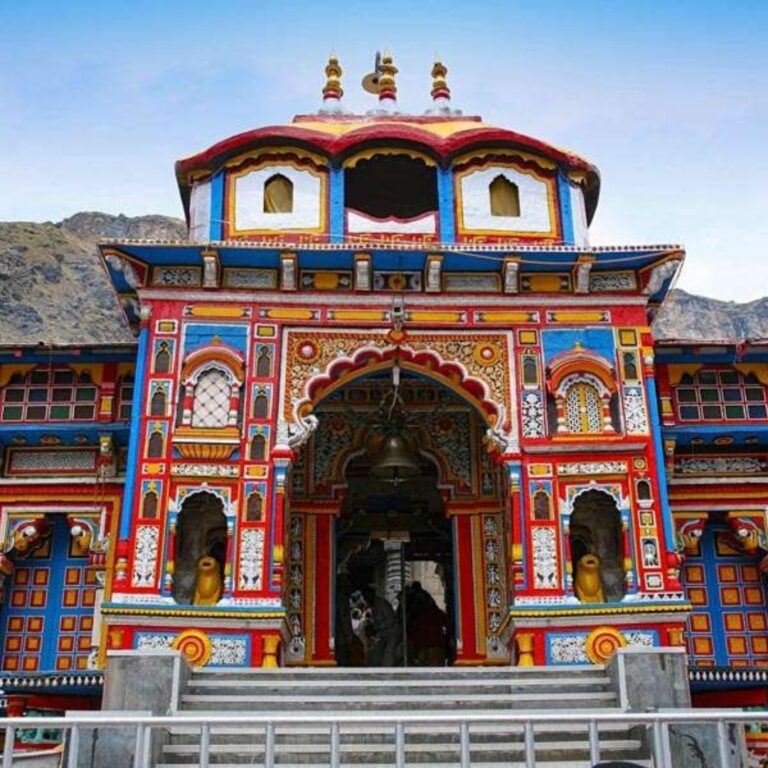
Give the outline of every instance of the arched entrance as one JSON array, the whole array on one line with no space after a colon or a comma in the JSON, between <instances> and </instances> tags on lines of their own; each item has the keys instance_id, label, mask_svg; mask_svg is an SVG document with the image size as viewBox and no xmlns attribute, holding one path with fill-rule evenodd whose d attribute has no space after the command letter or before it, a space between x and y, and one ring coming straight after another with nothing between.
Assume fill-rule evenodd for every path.
<instances>
[{"instance_id":1,"label":"arched entrance","mask_svg":"<svg viewBox=\"0 0 768 768\"><path fill-rule=\"evenodd\" d=\"M288 658L296 662L353 666L441 665L482 662L490 634L500 629L502 610L506 603L502 574L505 548L500 538L485 548L485 534L502 536L507 524L501 500L501 478L486 449L487 421L455 391L421 371L402 369L394 362L336 387L312 409L318 428L300 452L293 473L286 596L293 639ZM495 580L489 590L486 573ZM487 615L493 603L493 619Z\"/></svg>"},{"instance_id":2,"label":"arched entrance","mask_svg":"<svg viewBox=\"0 0 768 768\"><path fill-rule=\"evenodd\" d=\"M177 520L176 543L174 565L173 598L182 604L212 604L218 602L221 595L225 566L227 543L227 524L222 500L213 493L203 491L189 496L183 501Z\"/></svg>"}]
</instances>

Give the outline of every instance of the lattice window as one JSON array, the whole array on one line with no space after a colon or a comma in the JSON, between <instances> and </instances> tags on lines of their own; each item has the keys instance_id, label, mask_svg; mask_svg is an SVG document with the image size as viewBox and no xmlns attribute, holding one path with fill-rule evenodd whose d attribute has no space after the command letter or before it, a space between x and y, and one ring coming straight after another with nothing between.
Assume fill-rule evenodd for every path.
<instances>
[{"instance_id":1,"label":"lattice window","mask_svg":"<svg viewBox=\"0 0 768 768\"><path fill-rule=\"evenodd\" d=\"M0 393L0 421L11 422L34 421L81 421L92 420L96 417L99 394L97 389L86 372L78 376L69 368L33 370L25 376L17 374L12 377L9 383Z\"/></svg>"},{"instance_id":2,"label":"lattice window","mask_svg":"<svg viewBox=\"0 0 768 768\"><path fill-rule=\"evenodd\" d=\"M767 388L752 374L743 375L740 371L729 369L716 370L706 369L698 371L695 375L685 374L676 388L675 393L678 417L683 421L720 421L763 420L768 418L768 401Z\"/></svg>"},{"instance_id":3,"label":"lattice window","mask_svg":"<svg viewBox=\"0 0 768 768\"><path fill-rule=\"evenodd\" d=\"M537 358L532 355L524 355L522 359L522 376L524 385L538 385L538 365Z\"/></svg>"},{"instance_id":4,"label":"lattice window","mask_svg":"<svg viewBox=\"0 0 768 768\"><path fill-rule=\"evenodd\" d=\"M206 371L200 375L194 390L194 397L192 415L192 427L214 428L227 426L229 417L231 394L231 388L228 378L222 370L214 368Z\"/></svg>"},{"instance_id":5,"label":"lattice window","mask_svg":"<svg viewBox=\"0 0 768 768\"><path fill-rule=\"evenodd\" d=\"M566 425L569 432L580 434L599 433L603 431L602 405L598 390L592 385L585 382L576 382L569 387L565 396L565 415Z\"/></svg>"}]
</instances>

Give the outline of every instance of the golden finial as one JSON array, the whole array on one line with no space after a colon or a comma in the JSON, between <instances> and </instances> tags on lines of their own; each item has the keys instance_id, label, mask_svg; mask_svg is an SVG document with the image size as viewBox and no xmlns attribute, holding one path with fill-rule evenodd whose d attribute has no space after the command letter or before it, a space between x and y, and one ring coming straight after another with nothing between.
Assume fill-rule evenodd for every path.
<instances>
[{"instance_id":1,"label":"golden finial","mask_svg":"<svg viewBox=\"0 0 768 768\"><path fill-rule=\"evenodd\" d=\"M434 63L431 73L432 81L432 85L431 96L434 101L443 100L450 100L451 94L445 78L447 74L447 68L438 58Z\"/></svg>"},{"instance_id":2,"label":"golden finial","mask_svg":"<svg viewBox=\"0 0 768 768\"><path fill-rule=\"evenodd\" d=\"M379 98L380 102L387 100L394 102L396 98L397 89L395 79L398 70L393 61L393 57L390 52L385 51L381 58L379 80L378 78Z\"/></svg>"},{"instance_id":3,"label":"golden finial","mask_svg":"<svg viewBox=\"0 0 768 768\"><path fill-rule=\"evenodd\" d=\"M335 54L331 53L329 56L328 62L325 68L326 82L323 91L323 97L324 101L332 100L339 101L343 95L343 90L341 86L341 78L343 71Z\"/></svg>"}]
</instances>

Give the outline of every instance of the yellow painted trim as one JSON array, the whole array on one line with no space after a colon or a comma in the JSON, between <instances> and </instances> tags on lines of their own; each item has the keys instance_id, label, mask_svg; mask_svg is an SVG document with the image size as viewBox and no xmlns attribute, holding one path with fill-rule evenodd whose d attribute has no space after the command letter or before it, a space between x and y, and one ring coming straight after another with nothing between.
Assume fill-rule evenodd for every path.
<instances>
[{"instance_id":1,"label":"yellow painted trim","mask_svg":"<svg viewBox=\"0 0 768 768\"><path fill-rule=\"evenodd\" d=\"M278 320L311 320L316 318L316 310L273 308L265 309L265 314L269 319Z\"/></svg>"},{"instance_id":2,"label":"yellow painted trim","mask_svg":"<svg viewBox=\"0 0 768 768\"><path fill-rule=\"evenodd\" d=\"M514 165L513 161L516 159L528 162L533 162L543 169L550 170L554 170L556 166L555 162L547 159L541 156L532 154L522 151L503 149L487 149L483 150L475 150L466 152L458 156L453 162L454 166L459 166L472 160L476 160L488 157L503 157L508 158L509 165Z\"/></svg>"},{"instance_id":3,"label":"yellow painted trim","mask_svg":"<svg viewBox=\"0 0 768 768\"><path fill-rule=\"evenodd\" d=\"M254 165L250 166L250 170L277 164L272 158L266 159L267 155L276 155L282 158L277 162L297 166L296 161L291 162L290 154L310 160L320 167L328 168L328 160L321 155L297 146L269 146L249 150L231 158L225 164L225 168L234 168L248 161L254 161ZM263 161L259 164L259 158L264 157Z\"/></svg>"},{"instance_id":4,"label":"yellow painted trim","mask_svg":"<svg viewBox=\"0 0 768 768\"><path fill-rule=\"evenodd\" d=\"M561 310L552 312L547 319L551 323L592 322L606 323L610 322L610 316L607 310L597 311L575 311Z\"/></svg>"},{"instance_id":5,"label":"yellow painted trim","mask_svg":"<svg viewBox=\"0 0 768 768\"><path fill-rule=\"evenodd\" d=\"M712 490L700 492L675 492L674 488L670 490L670 499L681 500L705 500L711 502L715 501L718 497L714 495ZM726 498L731 499L765 499L766 495L765 490L754 492L742 491L738 491L729 492ZM738 485L738 480L734 477L734 483ZM722 495L719 490L715 493Z\"/></svg>"},{"instance_id":6,"label":"yellow painted trim","mask_svg":"<svg viewBox=\"0 0 768 768\"><path fill-rule=\"evenodd\" d=\"M434 167L437 165L436 161L426 153L408 148L396 147L376 147L362 150L345 159L342 165L343 168L354 168L360 161L367 160L379 155L388 156L394 156L401 155L423 161L427 166Z\"/></svg>"},{"instance_id":7,"label":"yellow painted trim","mask_svg":"<svg viewBox=\"0 0 768 768\"><path fill-rule=\"evenodd\" d=\"M0 367L0 388L4 387L9 383L11 378L14 374L19 373L24 377L31 371L38 367L37 364L6 364Z\"/></svg>"},{"instance_id":8,"label":"yellow painted trim","mask_svg":"<svg viewBox=\"0 0 768 768\"><path fill-rule=\"evenodd\" d=\"M407 310L406 315L407 320L414 322L453 322L458 323L464 321L466 317L465 313L461 311L451 312L446 311L418 310L411 311Z\"/></svg>"},{"instance_id":9,"label":"yellow painted trim","mask_svg":"<svg viewBox=\"0 0 768 768\"><path fill-rule=\"evenodd\" d=\"M735 363L734 367L744 375L751 374L755 375L759 382L764 385L768 386L768 363Z\"/></svg>"},{"instance_id":10,"label":"yellow painted trim","mask_svg":"<svg viewBox=\"0 0 768 768\"><path fill-rule=\"evenodd\" d=\"M161 616L195 618L245 618L249 619L258 618L272 619L285 617L285 612L275 611L266 612L248 611L241 611L237 612L221 610L215 611L194 611L179 609L166 609L143 607L122 607L116 608L108 606L102 606L101 613L109 616L132 615Z\"/></svg>"},{"instance_id":11,"label":"yellow painted trim","mask_svg":"<svg viewBox=\"0 0 768 768\"><path fill-rule=\"evenodd\" d=\"M198 305L188 308L188 315L194 317L217 318L232 318L239 319L248 317L249 313L247 308L226 306L214 306Z\"/></svg>"},{"instance_id":12,"label":"yellow painted trim","mask_svg":"<svg viewBox=\"0 0 768 768\"><path fill-rule=\"evenodd\" d=\"M329 310L328 315L329 319L340 321L367 321L384 322L387 318L387 313L382 310Z\"/></svg>"},{"instance_id":13,"label":"yellow painted trim","mask_svg":"<svg viewBox=\"0 0 768 768\"><path fill-rule=\"evenodd\" d=\"M530 323L536 321L535 313L523 311L477 311L475 318L477 322L486 323Z\"/></svg>"},{"instance_id":14,"label":"yellow painted trim","mask_svg":"<svg viewBox=\"0 0 768 768\"><path fill-rule=\"evenodd\" d=\"M569 608L540 610L534 609L510 609L509 616L513 618L539 618L555 616L592 616L634 613L688 612L692 610L692 606L688 603L674 605L654 605L632 606L628 605L590 609Z\"/></svg>"},{"instance_id":15,"label":"yellow painted trim","mask_svg":"<svg viewBox=\"0 0 768 768\"><path fill-rule=\"evenodd\" d=\"M678 386L683 375L688 374L692 376L696 374L703 366L702 362L693 364L670 364L667 366L669 381L672 386Z\"/></svg>"}]
</instances>

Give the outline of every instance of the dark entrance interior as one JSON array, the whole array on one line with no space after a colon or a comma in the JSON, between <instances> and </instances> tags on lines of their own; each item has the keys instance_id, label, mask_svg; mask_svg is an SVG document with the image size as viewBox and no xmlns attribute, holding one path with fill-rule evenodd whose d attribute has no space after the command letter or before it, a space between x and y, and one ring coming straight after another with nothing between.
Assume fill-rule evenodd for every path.
<instances>
[{"instance_id":1,"label":"dark entrance interior","mask_svg":"<svg viewBox=\"0 0 768 768\"><path fill-rule=\"evenodd\" d=\"M445 517L434 465L423 459L419 461L419 475L414 479L398 484L372 478L369 458L365 454L351 463L347 473L349 489L336 529L336 590L335 635L336 660L339 666L442 666L452 663L455 648L452 540L450 520Z\"/></svg>"},{"instance_id":2,"label":"dark entrance interior","mask_svg":"<svg viewBox=\"0 0 768 768\"><path fill-rule=\"evenodd\" d=\"M410 219L432 211L436 211L438 207L436 169L420 160L404 155L376 155L370 159L362 160L345 172L345 206L375 218L387 218Z\"/></svg>"}]
</instances>

